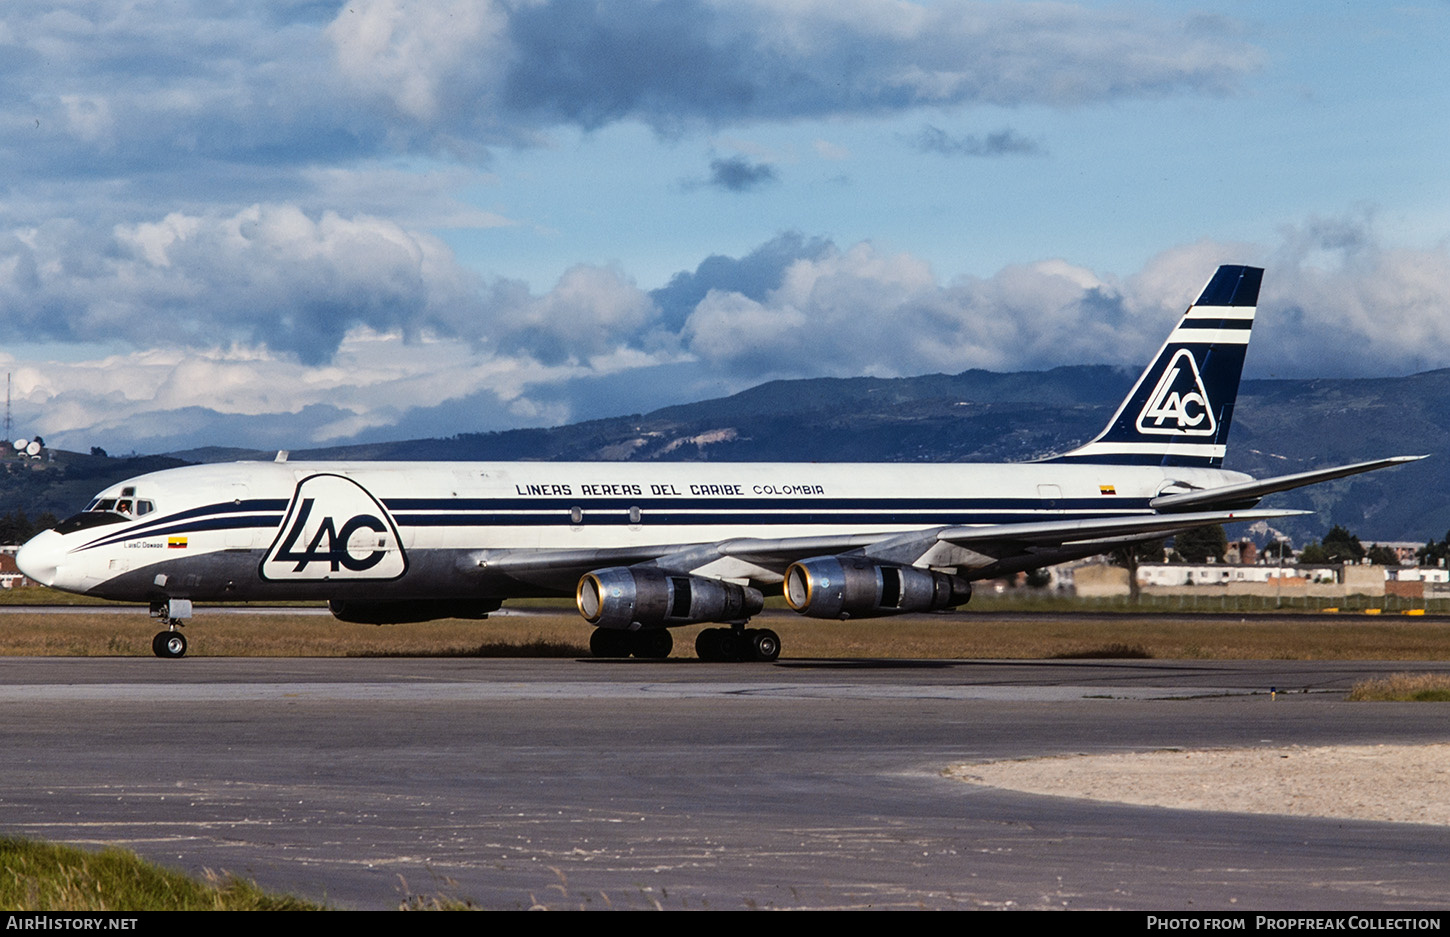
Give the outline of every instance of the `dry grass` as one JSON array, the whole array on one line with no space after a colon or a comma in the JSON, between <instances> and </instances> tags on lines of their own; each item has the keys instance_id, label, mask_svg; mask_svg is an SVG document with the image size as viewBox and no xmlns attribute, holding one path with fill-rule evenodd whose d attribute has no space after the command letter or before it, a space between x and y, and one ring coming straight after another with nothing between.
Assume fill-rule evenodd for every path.
<instances>
[{"instance_id":1,"label":"dry grass","mask_svg":"<svg viewBox=\"0 0 1450 937\"><path fill-rule=\"evenodd\" d=\"M816 621L791 616L771 619L769 625L780 633L787 655L795 657L871 657L1029 659L1087 656L1145 656L1157 659L1341 659L1450 660L1450 622L1420 618L1305 617L1301 619L1244 618L1237 622L1190 615L1115 618L1090 620L1055 617L998 618L966 611L949 615L913 615L900 618L842 622Z\"/></svg>"},{"instance_id":2,"label":"dry grass","mask_svg":"<svg viewBox=\"0 0 1450 937\"><path fill-rule=\"evenodd\" d=\"M112 848L93 853L73 847L0 838L0 906L10 911L41 912L207 910L322 910L319 906L290 896L268 894L251 883L231 876L209 873L204 883L143 861L130 852Z\"/></svg>"},{"instance_id":3,"label":"dry grass","mask_svg":"<svg viewBox=\"0 0 1450 937\"><path fill-rule=\"evenodd\" d=\"M1353 686L1347 698L1351 701L1431 701L1450 702L1450 675L1429 673L1398 673L1386 677L1361 681Z\"/></svg>"},{"instance_id":4,"label":"dry grass","mask_svg":"<svg viewBox=\"0 0 1450 937\"><path fill-rule=\"evenodd\" d=\"M788 612L766 611L754 624L778 631L788 658L1028 659L1086 657L1149 657L1157 659L1345 659L1450 660L1450 621L1424 617L1306 616L1299 618L1244 618L1227 621L1188 614L1078 619L1054 616L996 617L990 612L964 612L840 622L805 619ZM500 615L483 622L452 620L418 624L379 626L342 623L325 614L278 612L234 614L201 608L185 630L194 656L309 657L378 656L586 656L590 627L570 608L534 606L517 615ZM157 628L141 607L129 612L7 613L0 617L0 656L150 656L150 638ZM691 658L698 627L674 628L675 658Z\"/></svg>"},{"instance_id":5,"label":"dry grass","mask_svg":"<svg viewBox=\"0 0 1450 937\"><path fill-rule=\"evenodd\" d=\"M589 630L577 614L495 618L485 622L450 620L405 625L379 626L339 622L328 614L276 612L237 614L202 609L182 630L190 643L189 656L250 657L446 656L586 656ZM150 638L159 628L142 607L132 613L86 612L6 614L0 620L0 656L150 656Z\"/></svg>"}]
</instances>

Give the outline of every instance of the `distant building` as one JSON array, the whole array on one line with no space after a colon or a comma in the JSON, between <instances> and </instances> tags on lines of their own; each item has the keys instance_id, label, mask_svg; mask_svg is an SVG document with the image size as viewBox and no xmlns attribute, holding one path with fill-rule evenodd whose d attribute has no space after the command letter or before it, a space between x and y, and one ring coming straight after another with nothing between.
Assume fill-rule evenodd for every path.
<instances>
[{"instance_id":1,"label":"distant building","mask_svg":"<svg viewBox=\"0 0 1450 937\"><path fill-rule=\"evenodd\" d=\"M1394 552L1400 566L1414 566L1418 561L1417 552L1424 547L1424 543L1408 542L1380 542L1376 544L1367 544L1366 546L1376 545L1387 548Z\"/></svg>"},{"instance_id":2,"label":"distant building","mask_svg":"<svg viewBox=\"0 0 1450 937\"><path fill-rule=\"evenodd\" d=\"M1352 595L1376 596L1395 595L1410 598L1450 596L1450 569L1407 566L1385 566L1362 563L1299 565L1206 563L1198 564L1143 564L1138 567L1138 582L1144 595L1252 595L1278 597L1309 596L1340 598ZM1130 593L1126 569L1089 561L1058 573L1061 581L1074 584L1076 594L1082 597L1124 596Z\"/></svg>"},{"instance_id":3,"label":"distant building","mask_svg":"<svg viewBox=\"0 0 1450 937\"><path fill-rule=\"evenodd\" d=\"M1412 581L1441 583L1450 583L1450 571L1443 567L1431 567L1403 566L1388 569L1388 580L1406 582Z\"/></svg>"},{"instance_id":4,"label":"distant building","mask_svg":"<svg viewBox=\"0 0 1450 937\"><path fill-rule=\"evenodd\" d=\"M1252 540L1239 540L1227 544L1224 560L1230 564L1252 565L1257 562L1259 553L1258 547Z\"/></svg>"},{"instance_id":5,"label":"distant building","mask_svg":"<svg viewBox=\"0 0 1450 937\"><path fill-rule=\"evenodd\" d=\"M19 571L15 561L15 554L19 547L13 546L0 547L0 588L9 589L21 586L27 586L31 584L27 577Z\"/></svg>"}]
</instances>

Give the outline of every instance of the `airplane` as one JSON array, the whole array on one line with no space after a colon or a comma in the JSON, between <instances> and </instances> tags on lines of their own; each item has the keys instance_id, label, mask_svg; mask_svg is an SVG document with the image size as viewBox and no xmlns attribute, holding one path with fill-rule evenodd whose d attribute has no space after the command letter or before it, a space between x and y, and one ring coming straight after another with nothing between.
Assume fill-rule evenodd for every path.
<instances>
[{"instance_id":1,"label":"airplane","mask_svg":"<svg viewBox=\"0 0 1450 937\"><path fill-rule=\"evenodd\" d=\"M1221 467L1264 271L1227 264L1218 269L1103 429L1093 440L1065 454L1027 463L986 464L291 462L282 451L275 461L187 466L143 475L102 490L86 508L26 542L16 559L29 578L60 590L146 604L166 628L153 638L154 655L179 659L188 647L181 629L196 602L326 600L338 620L380 624L450 618L483 619L511 598L573 594L597 657L664 658L673 651L672 627L713 622L697 636L696 655L708 661L775 661L782 647L774 630L747 627L769 594L782 592L791 610L833 620L953 609L969 602L974 580L1002 577L1201 527L1308 513L1253 507L1266 495L1424 458L1404 455L1259 480Z\"/></svg>"}]
</instances>

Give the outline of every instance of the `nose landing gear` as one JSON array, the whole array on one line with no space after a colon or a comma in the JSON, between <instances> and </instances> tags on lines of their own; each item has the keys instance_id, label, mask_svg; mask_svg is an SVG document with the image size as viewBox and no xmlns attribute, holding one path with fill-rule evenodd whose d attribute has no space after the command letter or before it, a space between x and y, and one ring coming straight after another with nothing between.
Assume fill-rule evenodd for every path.
<instances>
[{"instance_id":1,"label":"nose landing gear","mask_svg":"<svg viewBox=\"0 0 1450 937\"><path fill-rule=\"evenodd\" d=\"M150 612L152 618L161 620L167 625L167 630L157 633L152 639L152 650L154 655L161 658L179 659L186 654L188 641L179 629L187 618L191 618L192 602L188 599L173 599L152 600Z\"/></svg>"},{"instance_id":2,"label":"nose landing gear","mask_svg":"<svg viewBox=\"0 0 1450 937\"><path fill-rule=\"evenodd\" d=\"M152 643L152 649L155 656L163 658L180 658L185 655L187 648L187 641L184 635L178 630L170 630L157 633L154 637Z\"/></svg>"}]
</instances>

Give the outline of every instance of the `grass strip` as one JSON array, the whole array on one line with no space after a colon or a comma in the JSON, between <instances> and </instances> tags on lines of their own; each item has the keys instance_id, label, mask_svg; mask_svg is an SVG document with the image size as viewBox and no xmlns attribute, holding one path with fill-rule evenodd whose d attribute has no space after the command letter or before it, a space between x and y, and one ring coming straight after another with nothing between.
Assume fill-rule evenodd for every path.
<instances>
[{"instance_id":1,"label":"grass strip","mask_svg":"<svg viewBox=\"0 0 1450 937\"><path fill-rule=\"evenodd\" d=\"M94 853L73 847L0 837L0 906L15 912L152 911L234 911L257 910L286 911L325 910L320 906L292 896L269 894L250 882L228 875L208 872L203 882L144 861L132 853L113 847Z\"/></svg>"},{"instance_id":2,"label":"grass strip","mask_svg":"<svg viewBox=\"0 0 1450 937\"><path fill-rule=\"evenodd\" d=\"M789 612L766 611L752 622L780 633L786 659L1040 659L1068 657L1150 657L1154 659L1415 660L1450 660L1450 619L1399 616L1211 617L1189 614L1118 617L1005 616L969 609L952 613L841 621L807 619ZM587 657L590 628L573 609L536 607L482 621L455 620L380 626L338 622L329 615L274 611L231 614L200 608L184 630L190 642L188 657ZM0 623L0 656L151 657L150 640L157 627L140 607L132 612L6 613ZM671 629L675 658L693 658L695 637L703 625Z\"/></svg>"},{"instance_id":3,"label":"grass strip","mask_svg":"<svg viewBox=\"0 0 1450 937\"><path fill-rule=\"evenodd\" d=\"M1351 701L1379 701L1450 702L1450 674L1401 672L1385 677L1361 681L1353 686L1347 698Z\"/></svg>"}]
</instances>

